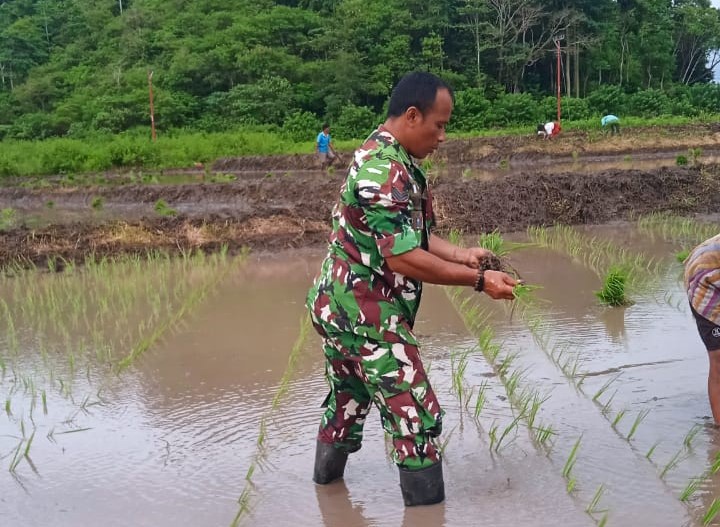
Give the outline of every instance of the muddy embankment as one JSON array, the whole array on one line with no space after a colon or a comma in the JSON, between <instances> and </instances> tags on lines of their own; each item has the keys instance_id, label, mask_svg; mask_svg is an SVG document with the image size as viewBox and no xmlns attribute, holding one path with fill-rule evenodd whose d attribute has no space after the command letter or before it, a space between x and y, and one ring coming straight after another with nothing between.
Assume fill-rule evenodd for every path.
<instances>
[{"instance_id":1,"label":"muddy embankment","mask_svg":"<svg viewBox=\"0 0 720 527\"><path fill-rule=\"evenodd\" d=\"M285 176L250 177L227 183L168 185L130 185L54 189L0 188L0 207L14 206L25 211L41 211L45 203L53 200L55 210L83 208L88 219L34 226L23 221L0 232L0 265L18 261L45 265L50 258L81 261L89 254L103 256L124 253L142 253L150 249L161 249L173 252L195 248L214 250L226 243L233 252L244 246L257 250L275 250L323 244L328 232L330 213L342 181L340 172L330 176L316 171ZM529 225L574 224L595 224L630 218L651 212L664 211L685 215L720 212L720 164L690 167L663 167L653 170L614 170L588 174L572 173L550 174L522 171L491 180L465 178L459 167L433 175L435 206L439 229L446 232L453 228L475 233L497 229L506 232L524 229ZM105 221L97 221L96 214L88 204L100 195L106 208L120 212ZM160 217L152 206L161 198L179 213L173 217Z\"/></svg>"},{"instance_id":2,"label":"muddy embankment","mask_svg":"<svg viewBox=\"0 0 720 527\"><path fill-rule=\"evenodd\" d=\"M519 168L579 159L599 161L606 159L621 159L625 156L652 158L681 153L687 154L691 148L706 152L720 150L720 123L707 124L698 124L668 128L624 128L621 135L615 136L579 131L564 132L556 139L545 141L533 133L521 136L479 137L464 139L454 139L444 144L433 156L433 164L442 166L463 164L467 166L495 165L500 162L507 162ZM273 156L245 156L241 158L218 159L212 166L213 171L229 173L252 173L263 174L316 170L318 165L314 155L306 154ZM343 151L342 158L349 160L351 154Z\"/></svg>"}]
</instances>

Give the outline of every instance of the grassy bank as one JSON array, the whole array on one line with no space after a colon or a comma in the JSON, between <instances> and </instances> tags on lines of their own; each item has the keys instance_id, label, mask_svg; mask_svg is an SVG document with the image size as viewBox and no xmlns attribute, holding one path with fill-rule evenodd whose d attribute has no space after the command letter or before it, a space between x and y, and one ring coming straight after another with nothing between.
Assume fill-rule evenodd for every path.
<instances>
[{"instance_id":1,"label":"grassy bank","mask_svg":"<svg viewBox=\"0 0 720 527\"><path fill-rule=\"evenodd\" d=\"M255 131L239 131L232 133L178 133L161 137L154 143L149 140L149 135L129 135L107 136L83 140L67 138L59 138L40 141L2 141L0 152L0 177L81 173L133 168L157 169L192 166L197 163L209 163L219 158L252 155L308 154L314 151L314 140L297 143L278 133ZM622 123L623 129L630 127L634 129L683 126L720 122L720 116L713 115L701 118L663 117L652 119L632 118L624 119ZM450 134L450 138L488 137L497 136L534 135L534 124L523 127L487 130ZM578 132L588 133L588 141L601 135L598 119L591 120L562 122L565 133ZM351 150L357 146L359 139L337 142L336 147L340 150ZM308 138L314 137L314 131L308 131ZM642 130L635 130L634 134L642 134Z\"/></svg>"}]
</instances>

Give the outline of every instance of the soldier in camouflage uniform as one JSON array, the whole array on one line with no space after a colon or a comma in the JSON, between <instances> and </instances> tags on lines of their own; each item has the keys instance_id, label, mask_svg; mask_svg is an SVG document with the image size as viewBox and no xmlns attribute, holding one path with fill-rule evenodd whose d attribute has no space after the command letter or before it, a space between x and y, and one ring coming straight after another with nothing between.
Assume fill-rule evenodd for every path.
<instances>
[{"instance_id":1,"label":"soldier in camouflage uniform","mask_svg":"<svg viewBox=\"0 0 720 527\"><path fill-rule=\"evenodd\" d=\"M315 327L322 338L330 389L318 434L314 480L321 485L342 477L348 454L360 449L364 422L372 402L379 408L384 429L393 437L393 459L400 469L401 488L406 505L431 504L445 499L440 453L434 439L440 434L443 413L423 367L413 327L424 281L439 284L472 286L494 298L511 299L515 281L503 272L479 270L481 260L491 253L480 248L462 249L430 233L434 223L431 193L424 174L414 161L428 156L444 139L453 104L452 90L436 76L426 73L406 74L393 91L386 120L356 152L333 213L328 255L306 301Z\"/></svg>"}]
</instances>

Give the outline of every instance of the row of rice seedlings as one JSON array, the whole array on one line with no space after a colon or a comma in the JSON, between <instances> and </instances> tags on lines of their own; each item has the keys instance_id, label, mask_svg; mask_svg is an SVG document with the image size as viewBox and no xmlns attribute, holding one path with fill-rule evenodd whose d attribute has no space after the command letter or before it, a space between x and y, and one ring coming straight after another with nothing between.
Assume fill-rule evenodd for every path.
<instances>
[{"instance_id":1,"label":"row of rice seedlings","mask_svg":"<svg viewBox=\"0 0 720 527\"><path fill-rule=\"evenodd\" d=\"M628 287L640 288L659 273L659 263L638 253L633 253L624 248L620 248L610 240L600 240L595 237L584 236L574 228L562 225L557 225L550 229L539 227L529 227L528 232L531 241L542 247L565 253L576 259L592 270L605 282L605 286L598 294L599 298L622 302L614 305L626 305L628 300L624 293Z\"/></svg>"},{"instance_id":2,"label":"row of rice seedlings","mask_svg":"<svg viewBox=\"0 0 720 527\"><path fill-rule=\"evenodd\" d=\"M543 323L543 317L537 306L537 301L532 293L537 287L522 283L515 287L516 296L511 313L519 306L522 317L530 329L534 339L552 361L572 384L579 388L585 378L579 371L580 360L579 353L570 353L568 347L555 346L551 348L549 334ZM522 417L527 421L529 429L534 431L535 444L543 445L556 434L551 425L535 425L535 419L541 406L550 396L541 396L538 391L530 392L526 391L513 403L522 410L516 419L510 426L517 424L517 419ZM566 488L569 494L575 490L577 482L572 470L575 464L582 437L581 435L574 444L563 468L562 475L567 480ZM480 238L479 245L507 257L509 250L499 233L495 232ZM601 484L586 511L601 526L605 525L608 519L607 510L596 510L605 488ZM455 288L449 296L470 329L476 322L475 313L468 313L472 318L464 315L469 297L458 304L458 298L462 292L462 288ZM523 376L521 371L515 371L507 380L501 376L510 398L510 393L517 393L517 383ZM503 434L499 434L498 426L494 423L489 432L491 446L501 444ZM499 351L499 347L488 352L489 362L494 365ZM482 408L484 390L481 388L476 406ZM490 334L491 330L487 327L482 331L486 335ZM498 373L505 369L501 363L497 369ZM600 519L594 518L596 513L604 513ZM454 242L458 243L459 237Z\"/></svg>"},{"instance_id":3,"label":"row of rice seedlings","mask_svg":"<svg viewBox=\"0 0 720 527\"><path fill-rule=\"evenodd\" d=\"M531 389L520 389L523 371L512 368L517 355L510 354L500 357L501 347L494 342L494 334L488 323L488 314L472 301L472 297L467 297L462 300L463 288L445 288L448 296L471 333L476 335L478 348L504 385L507 395L516 414L515 418L502 430L494 422L489 431L490 449L497 452L518 429L521 420L525 421L531 434L531 439L538 445L543 447L554 434L552 427L534 423L541 406L548 398ZM478 393L474 416L478 417L485 402L486 383Z\"/></svg>"},{"instance_id":4,"label":"row of rice seedlings","mask_svg":"<svg viewBox=\"0 0 720 527\"><path fill-rule=\"evenodd\" d=\"M244 518L251 512L254 484L252 479L257 467L263 469L268 453L267 439L268 441L267 423L276 417L276 412L287 397L289 387L309 331L312 326L309 315L305 314L301 319L299 332L290 352L287 365L282 377L278 388L268 410L261 418L256 445L256 449L245 477L245 485L238 499L239 509L231 524L232 527L237 527Z\"/></svg>"},{"instance_id":5,"label":"row of rice seedlings","mask_svg":"<svg viewBox=\"0 0 720 527\"><path fill-rule=\"evenodd\" d=\"M694 219L675 215L667 213L652 213L638 218L638 227L643 231L648 233L659 234L663 239L676 241L693 246L698 244L706 239L716 235L720 232L720 225L712 223L700 222Z\"/></svg>"},{"instance_id":6,"label":"row of rice seedlings","mask_svg":"<svg viewBox=\"0 0 720 527\"><path fill-rule=\"evenodd\" d=\"M667 474L690 456L693 449L693 442L702 427L699 425L693 425L685 436L679 449L667 462L661 469L658 465L660 479L664 479ZM658 444L654 444L646 455L647 459L655 464L652 460L652 456Z\"/></svg>"},{"instance_id":7,"label":"row of rice seedlings","mask_svg":"<svg viewBox=\"0 0 720 527\"><path fill-rule=\"evenodd\" d=\"M690 500L703 483L710 480L711 477L720 471L720 452L718 452L713 462L701 475L691 478L685 488L680 495L680 500L686 502Z\"/></svg>"},{"instance_id":8,"label":"row of rice seedlings","mask_svg":"<svg viewBox=\"0 0 720 527\"><path fill-rule=\"evenodd\" d=\"M32 328L39 343L40 355L48 371L42 380L35 377L42 372L36 369L28 376L13 368L14 382L9 383L6 399L6 411L11 412L11 399L24 385L24 396L30 400L29 419L35 425L34 414L38 400L42 400L43 416L48 414L47 391L56 391L65 398L72 399L73 378L79 371L78 356L104 360L117 372L127 367L170 329L178 326L182 319L208 295L231 268L226 259L226 249L210 257L188 254L174 262L159 253L156 259L142 260L136 257L121 260L115 264L103 259L96 267L92 262L80 272L38 278L37 271L15 269L11 279L6 276L3 286L14 291L9 297L10 305L3 298L5 318L4 325L15 356L20 352L15 327ZM48 341L65 342L66 378L57 375L54 369L62 363L50 358L46 345ZM147 320L139 320L136 331L132 329L133 318L137 320L145 292L146 298L161 298L162 308L154 310ZM96 352L93 357L83 337L73 337L77 332L67 322L74 317L74 321L82 321L80 334L92 333ZM109 332L93 307L106 304L108 312L115 312L115 320ZM200 280L184 280L183 276L203 268L209 272ZM88 362L83 366L89 381L92 385L92 364ZM97 297L94 303L85 299L99 293L111 295L114 291L118 295ZM86 413L90 404L86 396L78 410ZM149 275L156 277L154 288L142 281ZM111 350L124 348L131 351L122 358ZM51 324L44 324L43 311L48 308ZM101 377L106 377L108 370L102 367L98 370ZM141 286L132 288L127 285L140 282Z\"/></svg>"}]
</instances>

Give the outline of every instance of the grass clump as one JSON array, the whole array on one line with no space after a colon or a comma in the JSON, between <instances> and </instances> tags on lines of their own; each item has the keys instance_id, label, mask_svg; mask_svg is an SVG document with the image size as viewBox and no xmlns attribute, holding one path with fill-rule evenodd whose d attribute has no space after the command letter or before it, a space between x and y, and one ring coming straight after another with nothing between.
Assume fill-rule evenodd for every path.
<instances>
[{"instance_id":1,"label":"grass clump","mask_svg":"<svg viewBox=\"0 0 720 527\"><path fill-rule=\"evenodd\" d=\"M0 230L4 230L10 228L14 226L16 221L16 213L15 209L11 208L5 208L0 211Z\"/></svg>"},{"instance_id":2,"label":"grass clump","mask_svg":"<svg viewBox=\"0 0 720 527\"><path fill-rule=\"evenodd\" d=\"M104 200L101 196L95 196L91 201L91 208L95 210L99 210L103 208Z\"/></svg>"},{"instance_id":3,"label":"grass clump","mask_svg":"<svg viewBox=\"0 0 720 527\"><path fill-rule=\"evenodd\" d=\"M154 210L161 216L173 216L177 214L176 210L168 205L166 201L161 198L157 200L154 206Z\"/></svg>"},{"instance_id":4,"label":"grass clump","mask_svg":"<svg viewBox=\"0 0 720 527\"><path fill-rule=\"evenodd\" d=\"M604 304L615 307L620 306L626 306L632 304L626 295L626 291L629 274L628 270L619 266L612 266L604 278L603 286L601 290L595 292L595 294L600 300Z\"/></svg>"}]
</instances>

